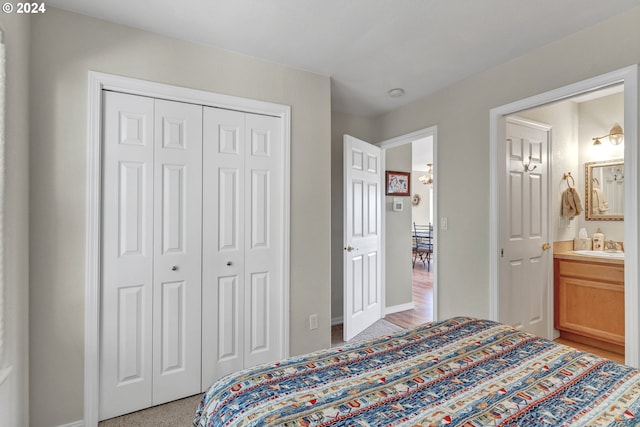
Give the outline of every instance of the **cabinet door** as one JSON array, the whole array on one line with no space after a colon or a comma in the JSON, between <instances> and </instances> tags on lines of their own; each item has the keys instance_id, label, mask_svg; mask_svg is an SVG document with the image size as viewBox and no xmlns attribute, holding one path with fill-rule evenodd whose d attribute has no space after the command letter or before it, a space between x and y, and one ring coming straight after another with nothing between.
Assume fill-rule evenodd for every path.
<instances>
[{"instance_id":1,"label":"cabinet door","mask_svg":"<svg viewBox=\"0 0 640 427\"><path fill-rule=\"evenodd\" d=\"M153 248L153 99L137 96L108 92L104 92L104 102L103 215L102 288L100 351L100 400L99 419L105 419L147 407L152 405L152 296Z\"/></svg>"},{"instance_id":2,"label":"cabinet door","mask_svg":"<svg viewBox=\"0 0 640 427\"><path fill-rule=\"evenodd\" d=\"M202 302L202 389L208 387L214 380L244 367L244 296L245 205L244 201L245 113L205 107L203 129L203 159L205 166L203 172L203 279Z\"/></svg>"},{"instance_id":3,"label":"cabinet door","mask_svg":"<svg viewBox=\"0 0 640 427\"><path fill-rule=\"evenodd\" d=\"M155 99L154 201L154 237L153 324L153 404L155 405L199 393L201 386L201 258L202 236L202 107L196 105Z\"/></svg>"},{"instance_id":4,"label":"cabinet door","mask_svg":"<svg viewBox=\"0 0 640 427\"><path fill-rule=\"evenodd\" d=\"M624 346L624 285L593 281L576 278L560 276L558 294L559 294L558 325L559 329L598 339L610 343Z\"/></svg>"}]
</instances>

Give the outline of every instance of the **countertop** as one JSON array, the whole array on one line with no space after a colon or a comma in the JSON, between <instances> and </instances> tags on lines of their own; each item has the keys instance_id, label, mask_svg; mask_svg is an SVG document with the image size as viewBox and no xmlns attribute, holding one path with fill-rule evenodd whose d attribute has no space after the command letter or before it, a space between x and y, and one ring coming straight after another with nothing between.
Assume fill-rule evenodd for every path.
<instances>
[{"instance_id":1,"label":"countertop","mask_svg":"<svg viewBox=\"0 0 640 427\"><path fill-rule=\"evenodd\" d=\"M553 254L554 258L559 259L573 260L580 261L602 263L609 264L624 265L624 258L616 258L604 256L596 256L592 255L578 254L572 251L564 251L562 252L556 252Z\"/></svg>"}]
</instances>

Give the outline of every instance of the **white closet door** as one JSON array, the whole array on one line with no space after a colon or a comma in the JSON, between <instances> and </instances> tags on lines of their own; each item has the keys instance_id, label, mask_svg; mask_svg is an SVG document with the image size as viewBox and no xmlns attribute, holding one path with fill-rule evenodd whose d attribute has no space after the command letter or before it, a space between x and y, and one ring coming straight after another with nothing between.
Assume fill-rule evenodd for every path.
<instances>
[{"instance_id":1,"label":"white closet door","mask_svg":"<svg viewBox=\"0 0 640 427\"><path fill-rule=\"evenodd\" d=\"M206 388L210 383L226 374L261 363L273 361L282 357L282 343L284 338L282 304L282 277L283 181L281 121L277 118L205 107L203 130L204 189L203 196L203 351L202 387Z\"/></svg>"},{"instance_id":2,"label":"white closet door","mask_svg":"<svg viewBox=\"0 0 640 427\"><path fill-rule=\"evenodd\" d=\"M202 388L206 389L214 380L244 367L243 353L244 319L243 310L244 298L244 244L245 240L244 215L244 199L245 113L205 107L203 129L203 161L206 166L203 172L203 280L202 303Z\"/></svg>"},{"instance_id":3,"label":"white closet door","mask_svg":"<svg viewBox=\"0 0 640 427\"><path fill-rule=\"evenodd\" d=\"M282 308L282 261L283 203L282 197L283 181L281 122L279 118L252 114L246 114L246 139L244 204L245 244L245 336L245 367L251 366L276 360L281 357L281 345L283 341Z\"/></svg>"},{"instance_id":4,"label":"white closet door","mask_svg":"<svg viewBox=\"0 0 640 427\"><path fill-rule=\"evenodd\" d=\"M201 304L202 180L202 106L169 101L155 100L155 107L154 216L155 242L153 293L153 405L199 393L201 377Z\"/></svg>"},{"instance_id":5,"label":"white closet door","mask_svg":"<svg viewBox=\"0 0 640 427\"><path fill-rule=\"evenodd\" d=\"M153 245L153 99L104 91L103 231L100 366L100 401L99 418L104 419L151 406L152 372L151 354L152 348L152 297Z\"/></svg>"}]
</instances>

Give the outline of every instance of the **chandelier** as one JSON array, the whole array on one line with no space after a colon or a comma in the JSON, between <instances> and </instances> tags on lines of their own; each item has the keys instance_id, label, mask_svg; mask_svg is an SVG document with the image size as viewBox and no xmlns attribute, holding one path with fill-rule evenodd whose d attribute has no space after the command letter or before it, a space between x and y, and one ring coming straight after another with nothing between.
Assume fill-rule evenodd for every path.
<instances>
[{"instance_id":1,"label":"chandelier","mask_svg":"<svg viewBox=\"0 0 640 427\"><path fill-rule=\"evenodd\" d=\"M433 184L433 167L432 169L433 164L432 163L428 163L427 165L429 169L427 171L425 175L422 175L418 177L418 179L421 183L425 185L429 184Z\"/></svg>"}]
</instances>

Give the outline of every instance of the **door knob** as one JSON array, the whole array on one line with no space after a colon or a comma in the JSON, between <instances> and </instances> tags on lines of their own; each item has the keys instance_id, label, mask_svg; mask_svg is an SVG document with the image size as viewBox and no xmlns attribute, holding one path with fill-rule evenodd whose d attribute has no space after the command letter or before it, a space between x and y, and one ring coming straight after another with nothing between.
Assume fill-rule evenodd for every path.
<instances>
[{"instance_id":1,"label":"door knob","mask_svg":"<svg viewBox=\"0 0 640 427\"><path fill-rule=\"evenodd\" d=\"M177 271L178 269L178 267L174 265L174 266L171 267L172 272L173 271Z\"/></svg>"},{"instance_id":2,"label":"door knob","mask_svg":"<svg viewBox=\"0 0 640 427\"><path fill-rule=\"evenodd\" d=\"M344 248L347 252L351 252L355 250L357 250L357 248L353 247L349 245L350 246L348 246Z\"/></svg>"},{"instance_id":3,"label":"door knob","mask_svg":"<svg viewBox=\"0 0 640 427\"><path fill-rule=\"evenodd\" d=\"M551 245L547 243L543 243L545 244L542 244L542 250L545 251L549 250L551 247Z\"/></svg>"}]
</instances>

